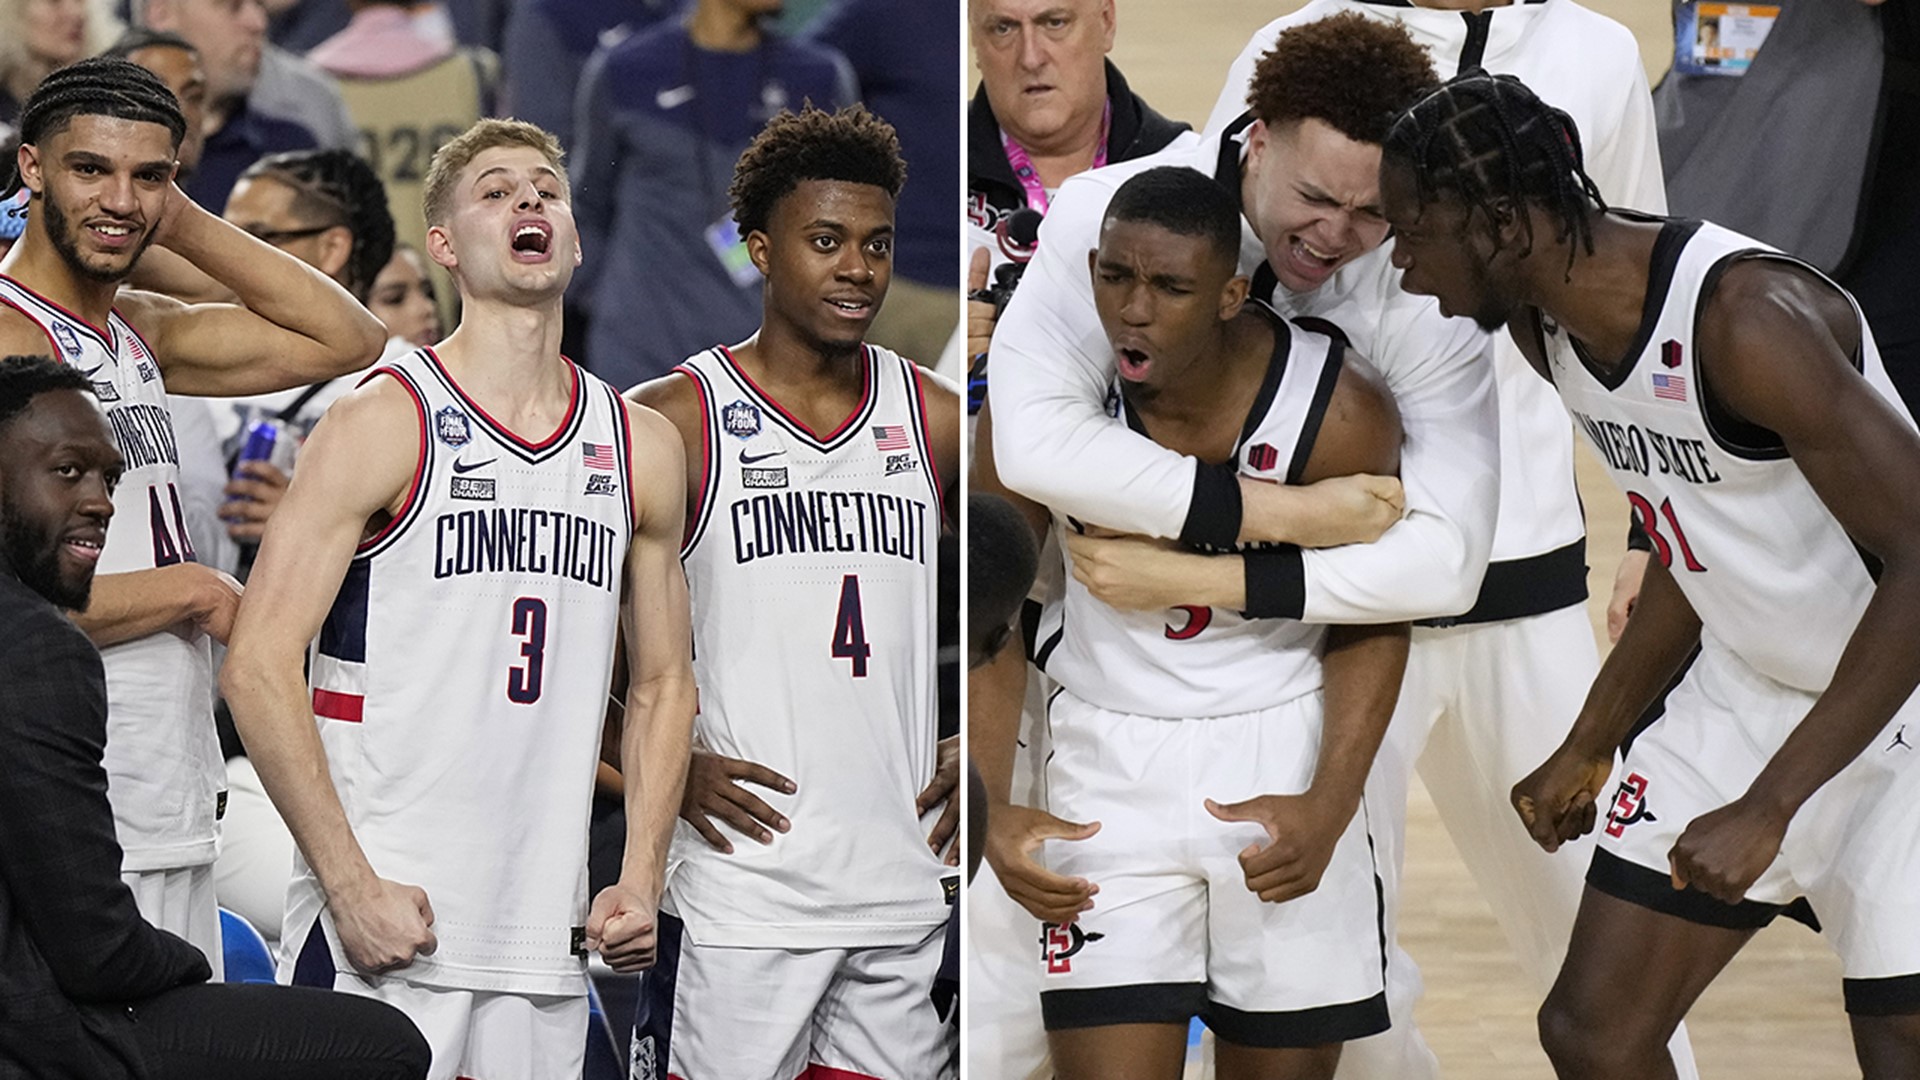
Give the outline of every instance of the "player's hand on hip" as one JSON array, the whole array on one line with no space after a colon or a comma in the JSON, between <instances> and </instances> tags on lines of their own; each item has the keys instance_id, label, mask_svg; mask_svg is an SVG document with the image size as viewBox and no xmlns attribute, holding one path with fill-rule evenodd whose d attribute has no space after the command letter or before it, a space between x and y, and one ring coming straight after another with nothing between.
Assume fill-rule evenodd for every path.
<instances>
[{"instance_id":1,"label":"player's hand on hip","mask_svg":"<svg viewBox=\"0 0 1920 1080\"><path fill-rule=\"evenodd\" d=\"M227 525L229 535L237 541L256 542L262 537L268 520L283 498L289 483L288 476L269 462L261 460L242 462L237 469L244 475L230 481L223 490L228 500L220 507L219 516Z\"/></svg>"},{"instance_id":2,"label":"player's hand on hip","mask_svg":"<svg viewBox=\"0 0 1920 1080\"><path fill-rule=\"evenodd\" d=\"M1247 888L1265 902L1284 902L1313 892L1319 885L1354 807L1341 814L1328 800L1310 795L1262 795L1225 806L1208 798L1203 805L1220 821L1257 823L1263 827L1271 840L1265 845L1251 844L1238 854Z\"/></svg>"},{"instance_id":3,"label":"player's hand on hip","mask_svg":"<svg viewBox=\"0 0 1920 1080\"><path fill-rule=\"evenodd\" d=\"M1297 489L1309 500L1290 532L1292 541L1303 547L1320 548L1375 541L1403 516L1405 511L1405 493L1400 481L1392 477L1361 474L1329 478Z\"/></svg>"},{"instance_id":4,"label":"player's hand on hip","mask_svg":"<svg viewBox=\"0 0 1920 1080\"><path fill-rule=\"evenodd\" d=\"M783 833L790 829L790 820L742 785L748 782L789 795L797 791L794 781L762 765L696 748L692 751L680 814L715 849L731 855L734 846L715 822L716 818L762 844L771 844L775 831Z\"/></svg>"},{"instance_id":5,"label":"player's hand on hip","mask_svg":"<svg viewBox=\"0 0 1920 1080\"><path fill-rule=\"evenodd\" d=\"M1640 592L1650 555L1647 551L1627 550L1617 568L1607 612L1607 630L1610 643L1617 645Z\"/></svg>"},{"instance_id":6,"label":"player's hand on hip","mask_svg":"<svg viewBox=\"0 0 1920 1080\"><path fill-rule=\"evenodd\" d=\"M1098 832L1101 823L1073 823L1034 808L1006 803L991 808L985 856L1008 895L1035 917L1045 922L1063 925L1073 923L1080 914L1092 908L1099 887L1086 879L1056 874L1041 866L1034 856L1045 840L1083 841Z\"/></svg>"},{"instance_id":7,"label":"player's hand on hip","mask_svg":"<svg viewBox=\"0 0 1920 1080\"><path fill-rule=\"evenodd\" d=\"M960 772L960 749L957 735L939 741L936 772L929 784L916 798L916 816L923 815L936 806L945 806L928 838L929 847L936 853L946 850L945 861L947 865L958 866L958 846L952 843L958 830L959 816L959 799L954 797L958 787Z\"/></svg>"},{"instance_id":8,"label":"player's hand on hip","mask_svg":"<svg viewBox=\"0 0 1920 1080\"><path fill-rule=\"evenodd\" d=\"M196 562L181 562L162 568L162 572L177 575L183 580L194 625L222 644L228 643L243 591L241 583L229 574Z\"/></svg>"},{"instance_id":9,"label":"player's hand on hip","mask_svg":"<svg viewBox=\"0 0 1920 1080\"><path fill-rule=\"evenodd\" d=\"M1547 761L1515 785L1510 794L1511 802L1530 835L1545 851L1554 852L1564 843L1590 832L1596 823L1599 796L1613 768L1612 753L1596 754L1563 745Z\"/></svg>"},{"instance_id":10,"label":"player's hand on hip","mask_svg":"<svg viewBox=\"0 0 1920 1080\"><path fill-rule=\"evenodd\" d=\"M969 299L967 303L967 352L970 368L973 359L989 351L992 336L996 323L995 306L990 302ZM991 255L987 248L975 248L970 260L967 293L970 298L987 287L990 274Z\"/></svg>"},{"instance_id":11,"label":"player's hand on hip","mask_svg":"<svg viewBox=\"0 0 1920 1080\"><path fill-rule=\"evenodd\" d=\"M1166 542L1133 536L1115 537L1062 530L1062 536L1073 564L1073 576L1098 600L1117 609L1151 611L1195 603L1200 599L1191 576L1202 568L1196 564L1212 557L1180 550Z\"/></svg>"},{"instance_id":12,"label":"player's hand on hip","mask_svg":"<svg viewBox=\"0 0 1920 1080\"><path fill-rule=\"evenodd\" d=\"M1674 888L1692 887L1726 904L1737 904L1777 857L1791 818L1744 798L1692 820L1668 854Z\"/></svg>"},{"instance_id":13,"label":"player's hand on hip","mask_svg":"<svg viewBox=\"0 0 1920 1080\"><path fill-rule=\"evenodd\" d=\"M656 962L658 940L657 899L639 888L617 881L599 893L592 904L586 926L586 944L589 949L600 952L610 967L617 973L634 973L650 968Z\"/></svg>"},{"instance_id":14,"label":"player's hand on hip","mask_svg":"<svg viewBox=\"0 0 1920 1080\"><path fill-rule=\"evenodd\" d=\"M332 897L329 903L341 944L352 967L365 974L380 974L409 966L417 956L431 955L438 946L432 928L434 917L426 892L419 887L376 878L372 889L358 896Z\"/></svg>"}]
</instances>

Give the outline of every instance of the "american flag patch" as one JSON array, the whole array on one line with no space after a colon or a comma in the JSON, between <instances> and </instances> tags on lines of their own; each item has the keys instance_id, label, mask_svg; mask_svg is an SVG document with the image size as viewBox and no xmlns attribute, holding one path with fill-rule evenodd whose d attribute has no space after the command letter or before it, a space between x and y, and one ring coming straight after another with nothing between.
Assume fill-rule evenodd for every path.
<instances>
[{"instance_id":1,"label":"american flag patch","mask_svg":"<svg viewBox=\"0 0 1920 1080\"><path fill-rule=\"evenodd\" d=\"M582 460L585 468L611 471L617 467L612 445L586 442L582 444Z\"/></svg>"},{"instance_id":2,"label":"american flag patch","mask_svg":"<svg viewBox=\"0 0 1920 1080\"><path fill-rule=\"evenodd\" d=\"M885 452L910 450L911 444L904 425L885 425L883 426L874 426L872 430L877 450Z\"/></svg>"},{"instance_id":3,"label":"american flag patch","mask_svg":"<svg viewBox=\"0 0 1920 1080\"><path fill-rule=\"evenodd\" d=\"M1654 396L1659 399L1681 402L1686 402L1686 382L1684 376L1656 373L1651 376Z\"/></svg>"}]
</instances>

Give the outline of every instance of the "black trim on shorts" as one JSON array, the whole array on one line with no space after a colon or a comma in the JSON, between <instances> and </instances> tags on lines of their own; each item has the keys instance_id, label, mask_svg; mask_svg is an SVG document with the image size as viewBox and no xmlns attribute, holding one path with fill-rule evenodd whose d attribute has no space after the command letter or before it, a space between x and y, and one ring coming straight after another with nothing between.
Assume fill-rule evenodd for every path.
<instances>
[{"instance_id":1,"label":"black trim on shorts","mask_svg":"<svg viewBox=\"0 0 1920 1080\"><path fill-rule=\"evenodd\" d=\"M1041 993L1043 1023L1046 1030L1068 1030L1124 1024L1149 1023L1187 1024L1193 1017L1205 1015L1209 1006L1204 982L1136 984L1095 988L1046 990Z\"/></svg>"},{"instance_id":2,"label":"black trim on shorts","mask_svg":"<svg viewBox=\"0 0 1920 1080\"><path fill-rule=\"evenodd\" d=\"M1388 1031L1390 1019L1384 990L1370 998L1358 1001L1296 1010L1265 1012L1247 1012L1217 1003L1209 1003L1201 1018L1220 1040L1237 1045L1267 1049L1303 1048L1345 1042Z\"/></svg>"},{"instance_id":3,"label":"black trim on shorts","mask_svg":"<svg viewBox=\"0 0 1920 1080\"><path fill-rule=\"evenodd\" d=\"M1489 564L1473 607L1462 615L1415 620L1414 625L1431 628L1447 628L1541 615L1585 602L1588 597L1585 536L1560 548L1538 555L1519 559L1495 561Z\"/></svg>"},{"instance_id":4,"label":"black trim on shorts","mask_svg":"<svg viewBox=\"0 0 1920 1080\"><path fill-rule=\"evenodd\" d=\"M663 911L658 913L657 960L641 977L631 1042L627 1057L632 1080L669 1080L670 1043L673 1026L678 966L682 951L684 924L681 919ZM646 1039L652 1039L652 1070L645 1070L639 1052Z\"/></svg>"},{"instance_id":5,"label":"black trim on shorts","mask_svg":"<svg viewBox=\"0 0 1920 1080\"><path fill-rule=\"evenodd\" d=\"M297 958L290 985L331 990L335 988L337 972L320 917L316 916L310 927L309 933Z\"/></svg>"},{"instance_id":6,"label":"black trim on shorts","mask_svg":"<svg viewBox=\"0 0 1920 1080\"><path fill-rule=\"evenodd\" d=\"M1586 879L1588 885L1606 895L1696 924L1736 930L1759 930L1783 915L1819 931L1819 922L1804 897L1784 906L1745 899L1731 906L1695 889L1675 890L1668 874L1634 864L1604 849L1596 849Z\"/></svg>"},{"instance_id":7,"label":"black trim on shorts","mask_svg":"<svg viewBox=\"0 0 1920 1080\"><path fill-rule=\"evenodd\" d=\"M1846 1013L1855 1016L1899 1016L1920 1013L1920 973L1898 976L1860 979L1852 978L1843 979L1843 991Z\"/></svg>"}]
</instances>

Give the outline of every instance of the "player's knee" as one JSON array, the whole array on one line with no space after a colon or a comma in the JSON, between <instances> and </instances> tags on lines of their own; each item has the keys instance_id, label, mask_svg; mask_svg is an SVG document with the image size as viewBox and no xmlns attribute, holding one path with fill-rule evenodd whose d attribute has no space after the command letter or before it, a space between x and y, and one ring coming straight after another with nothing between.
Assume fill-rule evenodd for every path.
<instances>
[{"instance_id":1,"label":"player's knee","mask_svg":"<svg viewBox=\"0 0 1920 1080\"><path fill-rule=\"evenodd\" d=\"M1664 1053L1665 1036L1643 1028L1624 1011L1612 1013L1586 1008L1569 999L1557 986L1538 1011L1537 1022L1541 1045L1562 1080L1602 1080L1606 1078L1643 1076ZM1627 1022L1608 1022L1608 1017Z\"/></svg>"}]
</instances>

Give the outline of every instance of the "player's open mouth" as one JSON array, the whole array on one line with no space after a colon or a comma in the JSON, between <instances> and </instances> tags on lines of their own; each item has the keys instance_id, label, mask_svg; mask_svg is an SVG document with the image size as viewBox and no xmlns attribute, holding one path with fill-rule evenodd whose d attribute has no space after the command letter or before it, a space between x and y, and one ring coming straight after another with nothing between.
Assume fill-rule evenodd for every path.
<instances>
[{"instance_id":1,"label":"player's open mouth","mask_svg":"<svg viewBox=\"0 0 1920 1080\"><path fill-rule=\"evenodd\" d=\"M1115 350L1117 370L1121 377L1132 382L1144 381L1152 366L1152 359L1148 353L1141 349L1129 347L1120 347Z\"/></svg>"},{"instance_id":2,"label":"player's open mouth","mask_svg":"<svg viewBox=\"0 0 1920 1080\"><path fill-rule=\"evenodd\" d=\"M1298 275L1317 282L1329 277L1341 260L1341 256L1336 253L1327 253L1297 237L1291 237L1288 252L1289 261Z\"/></svg>"},{"instance_id":3,"label":"player's open mouth","mask_svg":"<svg viewBox=\"0 0 1920 1080\"><path fill-rule=\"evenodd\" d=\"M871 300L861 297L835 297L826 299L827 305L847 318L858 319L866 318L871 314L873 306Z\"/></svg>"},{"instance_id":4,"label":"player's open mouth","mask_svg":"<svg viewBox=\"0 0 1920 1080\"><path fill-rule=\"evenodd\" d=\"M121 247L131 243L139 231L132 225L123 223L95 223L88 226L89 230L104 247Z\"/></svg>"},{"instance_id":5,"label":"player's open mouth","mask_svg":"<svg viewBox=\"0 0 1920 1080\"><path fill-rule=\"evenodd\" d=\"M530 221L521 224L516 228L511 241L511 248L516 259L522 261L543 261L550 249L553 229L546 222Z\"/></svg>"}]
</instances>

